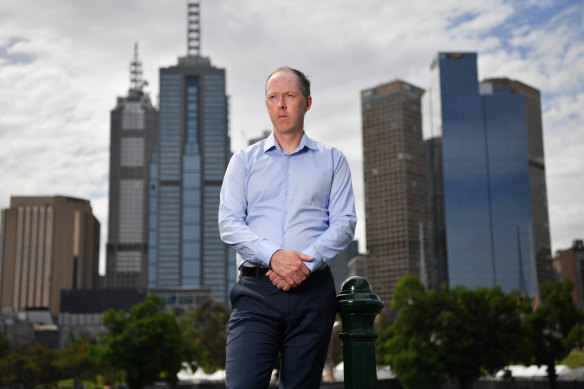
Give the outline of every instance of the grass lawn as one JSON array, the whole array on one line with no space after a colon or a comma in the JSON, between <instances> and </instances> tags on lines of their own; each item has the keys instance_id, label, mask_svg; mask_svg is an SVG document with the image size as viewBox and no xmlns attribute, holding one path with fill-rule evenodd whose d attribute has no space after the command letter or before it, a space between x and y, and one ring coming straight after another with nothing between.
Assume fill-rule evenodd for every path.
<instances>
[{"instance_id":1,"label":"grass lawn","mask_svg":"<svg viewBox=\"0 0 584 389\"><path fill-rule=\"evenodd\" d=\"M74 379L70 378L72 379L68 379L59 381L58 386L60 388L68 387L69 388L73 388ZM100 385L92 381L83 381L82 383L84 384L85 388L89 389L98 388L102 389L104 385Z\"/></svg>"},{"instance_id":2,"label":"grass lawn","mask_svg":"<svg viewBox=\"0 0 584 389\"><path fill-rule=\"evenodd\" d=\"M584 353L583 353L579 351L573 350L565 359L560 362L560 364L566 365L572 369L578 368L583 366L584 360Z\"/></svg>"}]
</instances>

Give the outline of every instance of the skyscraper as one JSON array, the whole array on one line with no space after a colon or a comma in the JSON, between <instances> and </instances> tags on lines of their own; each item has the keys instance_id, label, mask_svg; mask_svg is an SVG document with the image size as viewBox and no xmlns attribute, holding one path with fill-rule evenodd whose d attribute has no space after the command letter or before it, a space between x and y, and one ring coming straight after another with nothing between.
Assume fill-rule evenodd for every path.
<instances>
[{"instance_id":1,"label":"skyscraper","mask_svg":"<svg viewBox=\"0 0 584 389\"><path fill-rule=\"evenodd\" d=\"M490 84L495 88L501 88L509 90L513 94L519 94L523 96L525 117L526 122L529 174L530 191L533 226L534 246L538 283L546 281L555 281L555 276L552 264L553 260L551 250L550 234L547 201L547 189L546 185L542 119L540 91L521 82L504 78L495 78L482 81L483 85Z\"/></svg>"},{"instance_id":2,"label":"skyscraper","mask_svg":"<svg viewBox=\"0 0 584 389\"><path fill-rule=\"evenodd\" d=\"M533 123L542 122L539 107L539 93L534 89L516 81L489 80L479 84L476 53L439 53L432 65L432 81L423 98L424 124L424 137L431 155L427 171L439 172L431 176L429 188L435 197L429 213L434 230L430 254L438 262L445 256L447 264L447 280L450 286L483 287L499 286L505 291L516 290L534 296L538 294L538 282L545 280L547 271L551 275L551 262L548 254L536 257L537 248L549 250L549 232L545 232L547 228L547 205L545 199L545 183L541 126ZM534 199L542 189L544 199Z\"/></svg>"},{"instance_id":3,"label":"skyscraper","mask_svg":"<svg viewBox=\"0 0 584 389\"><path fill-rule=\"evenodd\" d=\"M108 234L106 257L106 288L134 288L145 290L147 286L147 256L148 238L147 233L149 189L149 166L158 125L157 111L153 106L148 95L143 90L145 83L142 79L142 65L138 57L138 48L136 43L134 57L130 67L130 88L126 97L118 97L116 107L111 111L110 122L111 133L110 142L110 172Z\"/></svg>"},{"instance_id":4,"label":"skyscraper","mask_svg":"<svg viewBox=\"0 0 584 389\"><path fill-rule=\"evenodd\" d=\"M430 282L428 270L430 267L425 259L426 233L424 223L426 219L425 208L426 197L424 167L424 150L422 138L421 103L422 89L402 81L394 81L361 91L363 152L367 249L368 253L365 263L365 272L375 291L385 301L391 301L394 286L404 275L411 274L419 276L424 284Z\"/></svg>"},{"instance_id":5,"label":"skyscraper","mask_svg":"<svg viewBox=\"0 0 584 389\"><path fill-rule=\"evenodd\" d=\"M16 311L32 308L48 308L54 316L59 314L60 294L61 289L95 289L98 283L99 241L100 226L93 214L89 201L70 197L56 196L54 197L11 197L10 208L2 210L2 216L0 222L0 308L11 308Z\"/></svg>"},{"instance_id":6,"label":"skyscraper","mask_svg":"<svg viewBox=\"0 0 584 389\"><path fill-rule=\"evenodd\" d=\"M556 251L556 258L560 266L560 280L569 279L573 282L574 287L572 291L573 302L580 308L584 308L584 241L580 239L572 241L572 245L570 248Z\"/></svg>"},{"instance_id":7,"label":"skyscraper","mask_svg":"<svg viewBox=\"0 0 584 389\"><path fill-rule=\"evenodd\" d=\"M217 221L220 188L230 153L228 130L228 99L226 95L225 70L212 66L209 58L200 55L199 28L199 7L197 2L190 1L188 5L188 56L180 57L177 65L160 69L159 134L150 167L149 244L148 263L148 288L161 288L170 286L191 287L206 286L211 288L215 299L227 302L229 288L236 281L235 253L220 240Z\"/></svg>"}]
</instances>

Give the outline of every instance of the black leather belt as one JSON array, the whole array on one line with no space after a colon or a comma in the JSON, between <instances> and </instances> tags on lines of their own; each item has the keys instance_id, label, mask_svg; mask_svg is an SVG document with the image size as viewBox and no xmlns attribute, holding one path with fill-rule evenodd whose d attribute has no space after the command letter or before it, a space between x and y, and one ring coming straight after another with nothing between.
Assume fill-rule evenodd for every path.
<instances>
[{"instance_id":1,"label":"black leather belt","mask_svg":"<svg viewBox=\"0 0 584 389\"><path fill-rule=\"evenodd\" d=\"M251 267L244 267L246 266L240 268L240 275L242 276L259 278L261 276L265 276L268 270L270 270L269 268Z\"/></svg>"}]
</instances>

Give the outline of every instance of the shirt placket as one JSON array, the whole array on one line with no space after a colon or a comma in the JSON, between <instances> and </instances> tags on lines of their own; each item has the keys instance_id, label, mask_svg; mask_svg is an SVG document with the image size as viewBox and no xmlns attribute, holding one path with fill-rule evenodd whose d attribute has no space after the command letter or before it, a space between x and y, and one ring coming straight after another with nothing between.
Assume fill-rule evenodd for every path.
<instances>
[{"instance_id":1,"label":"shirt placket","mask_svg":"<svg viewBox=\"0 0 584 389\"><path fill-rule=\"evenodd\" d=\"M288 215L288 210L290 205L291 197L291 184L290 161L291 157L289 154L285 154L285 167L284 172L285 176L284 195L284 201L282 211L282 247L288 247L287 243Z\"/></svg>"}]
</instances>

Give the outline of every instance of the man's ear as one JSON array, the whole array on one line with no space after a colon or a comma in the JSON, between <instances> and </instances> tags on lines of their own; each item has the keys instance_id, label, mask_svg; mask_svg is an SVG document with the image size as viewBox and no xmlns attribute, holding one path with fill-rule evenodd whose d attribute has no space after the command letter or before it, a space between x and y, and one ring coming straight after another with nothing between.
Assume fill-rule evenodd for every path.
<instances>
[{"instance_id":1,"label":"man's ear","mask_svg":"<svg viewBox=\"0 0 584 389\"><path fill-rule=\"evenodd\" d=\"M308 111L310 108L312 104L312 100L311 96L309 96L306 98L306 102L305 111Z\"/></svg>"}]
</instances>

